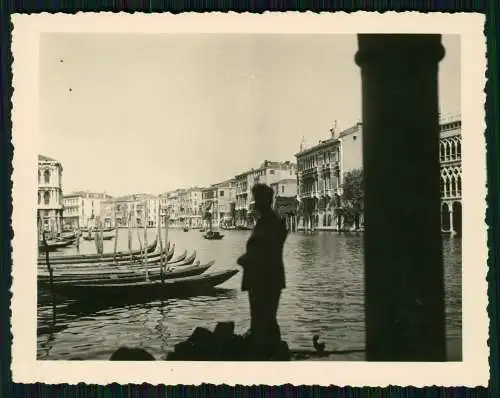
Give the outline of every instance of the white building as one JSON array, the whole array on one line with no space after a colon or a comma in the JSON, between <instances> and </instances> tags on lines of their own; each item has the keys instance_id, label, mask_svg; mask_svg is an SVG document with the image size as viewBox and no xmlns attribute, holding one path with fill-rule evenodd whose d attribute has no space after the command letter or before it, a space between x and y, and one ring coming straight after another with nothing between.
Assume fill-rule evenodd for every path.
<instances>
[{"instance_id":1,"label":"white building","mask_svg":"<svg viewBox=\"0 0 500 398\"><path fill-rule=\"evenodd\" d=\"M266 160L256 169L252 169L240 174L235 177L235 196L236 224L246 226L254 225L255 219L255 214L254 203L251 192L253 186L257 183L261 183L269 185L284 179L296 178L297 174L296 165L288 161L284 162L275 162Z\"/></svg>"},{"instance_id":2,"label":"white building","mask_svg":"<svg viewBox=\"0 0 500 398\"><path fill-rule=\"evenodd\" d=\"M63 166L56 160L43 155L38 155L38 194L37 217L37 224L42 227L46 231L55 234L60 233L62 229L63 211L62 176Z\"/></svg>"},{"instance_id":3,"label":"white building","mask_svg":"<svg viewBox=\"0 0 500 398\"><path fill-rule=\"evenodd\" d=\"M202 201L202 188L198 187L193 187L186 190L184 194L184 197L186 224L191 227L194 228L200 227L202 223L201 205Z\"/></svg>"},{"instance_id":4,"label":"white building","mask_svg":"<svg viewBox=\"0 0 500 398\"><path fill-rule=\"evenodd\" d=\"M63 210L64 225L73 228L94 227L102 213L101 206L102 203L110 200L111 196L104 193L99 193L84 191L79 191L63 196L64 212Z\"/></svg>"},{"instance_id":5,"label":"white building","mask_svg":"<svg viewBox=\"0 0 500 398\"><path fill-rule=\"evenodd\" d=\"M330 130L330 137L313 146L306 147L302 144L300 150L296 155L298 168L298 175L297 198L299 202L299 210L298 229L344 229L344 217L340 211L342 207L341 201L343 180L346 173L355 170L362 169L362 145L363 139L361 122L345 130L339 132L334 128Z\"/></svg>"},{"instance_id":6,"label":"white building","mask_svg":"<svg viewBox=\"0 0 500 398\"><path fill-rule=\"evenodd\" d=\"M104 203L102 216L108 225L112 224L113 217L116 226L128 226L130 221L130 227L142 227L146 225L149 227L156 227L158 220L160 197L150 194L141 193L137 194L133 194L120 197L108 201Z\"/></svg>"},{"instance_id":7,"label":"white building","mask_svg":"<svg viewBox=\"0 0 500 398\"><path fill-rule=\"evenodd\" d=\"M219 183L213 184L209 187L202 190L202 200L203 215L204 217L208 211L212 219L212 225L220 227L233 225L235 220L235 198L236 186L234 178Z\"/></svg>"}]
</instances>

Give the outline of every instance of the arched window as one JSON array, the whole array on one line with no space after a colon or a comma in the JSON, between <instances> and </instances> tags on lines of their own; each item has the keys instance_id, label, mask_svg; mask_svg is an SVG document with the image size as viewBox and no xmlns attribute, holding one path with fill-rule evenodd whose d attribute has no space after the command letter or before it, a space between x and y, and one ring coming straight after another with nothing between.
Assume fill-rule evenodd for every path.
<instances>
[{"instance_id":1,"label":"arched window","mask_svg":"<svg viewBox=\"0 0 500 398\"><path fill-rule=\"evenodd\" d=\"M460 196L461 196L462 192L461 180L461 176L459 174L457 177L457 195Z\"/></svg>"},{"instance_id":2,"label":"arched window","mask_svg":"<svg viewBox=\"0 0 500 398\"><path fill-rule=\"evenodd\" d=\"M440 181L441 181L440 187L441 197L445 197L445 184L444 177L442 176Z\"/></svg>"},{"instance_id":3,"label":"arched window","mask_svg":"<svg viewBox=\"0 0 500 398\"><path fill-rule=\"evenodd\" d=\"M47 205L50 203L50 193L49 191L45 191L44 194L44 204Z\"/></svg>"},{"instance_id":4,"label":"arched window","mask_svg":"<svg viewBox=\"0 0 500 398\"><path fill-rule=\"evenodd\" d=\"M444 161L445 159L445 146L443 142L441 142L440 145L440 157L441 161Z\"/></svg>"},{"instance_id":5,"label":"arched window","mask_svg":"<svg viewBox=\"0 0 500 398\"><path fill-rule=\"evenodd\" d=\"M461 141L459 141L461 140L457 141L457 159L460 160L461 158Z\"/></svg>"},{"instance_id":6,"label":"arched window","mask_svg":"<svg viewBox=\"0 0 500 398\"><path fill-rule=\"evenodd\" d=\"M50 172L47 168L44 172L44 181L46 184L50 183Z\"/></svg>"},{"instance_id":7,"label":"arched window","mask_svg":"<svg viewBox=\"0 0 500 398\"><path fill-rule=\"evenodd\" d=\"M38 204L41 204L41 194L42 193L38 192ZM40 176L40 173L39 174Z\"/></svg>"},{"instance_id":8,"label":"arched window","mask_svg":"<svg viewBox=\"0 0 500 398\"><path fill-rule=\"evenodd\" d=\"M42 171L38 170L38 183L42 182L41 181L41 172Z\"/></svg>"},{"instance_id":9,"label":"arched window","mask_svg":"<svg viewBox=\"0 0 500 398\"><path fill-rule=\"evenodd\" d=\"M445 197L448 197L450 194L450 182L449 177L447 177L445 183Z\"/></svg>"},{"instance_id":10,"label":"arched window","mask_svg":"<svg viewBox=\"0 0 500 398\"><path fill-rule=\"evenodd\" d=\"M451 143L451 158L452 160L456 158L456 142L453 140Z\"/></svg>"},{"instance_id":11,"label":"arched window","mask_svg":"<svg viewBox=\"0 0 500 398\"><path fill-rule=\"evenodd\" d=\"M328 218L328 226L332 226L332 217L329 213Z\"/></svg>"},{"instance_id":12,"label":"arched window","mask_svg":"<svg viewBox=\"0 0 500 398\"><path fill-rule=\"evenodd\" d=\"M452 176L451 179L451 193L452 197L455 197L456 195L456 181L455 176Z\"/></svg>"},{"instance_id":13,"label":"arched window","mask_svg":"<svg viewBox=\"0 0 500 398\"><path fill-rule=\"evenodd\" d=\"M448 142L446 142L446 160L450 160L450 143Z\"/></svg>"}]
</instances>

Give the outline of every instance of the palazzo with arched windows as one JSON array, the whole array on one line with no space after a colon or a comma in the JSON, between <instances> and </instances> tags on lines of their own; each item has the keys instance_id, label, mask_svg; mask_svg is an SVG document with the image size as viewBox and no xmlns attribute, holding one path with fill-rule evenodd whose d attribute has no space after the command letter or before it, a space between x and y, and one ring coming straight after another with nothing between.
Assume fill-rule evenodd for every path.
<instances>
[{"instance_id":1,"label":"palazzo with arched windows","mask_svg":"<svg viewBox=\"0 0 500 398\"><path fill-rule=\"evenodd\" d=\"M359 220L349 220L342 215L342 191L343 175L354 168L362 168L362 161L359 148L362 140L354 141L348 138L354 134L361 136L363 130L359 128L353 131L347 130L320 143L310 148L302 148L296 156L298 165L297 184L298 216L298 228L303 230L326 229L338 230L364 224L362 213ZM462 152L461 137L461 120L459 114L446 120L440 120L440 153L441 175L441 205L442 231L454 235L461 235L462 225L462 175L461 156ZM359 150L352 150L357 145Z\"/></svg>"},{"instance_id":2,"label":"palazzo with arched windows","mask_svg":"<svg viewBox=\"0 0 500 398\"><path fill-rule=\"evenodd\" d=\"M52 234L60 233L62 229L63 213L62 171L62 165L56 160L39 154L38 159L38 191L37 214L37 223L39 228Z\"/></svg>"},{"instance_id":3,"label":"palazzo with arched windows","mask_svg":"<svg viewBox=\"0 0 500 398\"><path fill-rule=\"evenodd\" d=\"M440 125L440 150L441 176L441 219L442 231L454 235L461 235L462 229L462 173L461 156L462 152L461 143L461 121L459 117L458 117Z\"/></svg>"},{"instance_id":4,"label":"palazzo with arched windows","mask_svg":"<svg viewBox=\"0 0 500 398\"><path fill-rule=\"evenodd\" d=\"M359 229L363 223L362 214L355 221L346 216L344 205L341 200L342 194L343 175L348 171L362 168L362 158L361 154L362 142L362 123L357 124L345 130L337 132L335 128L331 130L331 137L307 149L302 145L299 153L296 154L298 171L297 178L298 222L298 229L307 230L330 230Z\"/></svg>"}]
</instances>

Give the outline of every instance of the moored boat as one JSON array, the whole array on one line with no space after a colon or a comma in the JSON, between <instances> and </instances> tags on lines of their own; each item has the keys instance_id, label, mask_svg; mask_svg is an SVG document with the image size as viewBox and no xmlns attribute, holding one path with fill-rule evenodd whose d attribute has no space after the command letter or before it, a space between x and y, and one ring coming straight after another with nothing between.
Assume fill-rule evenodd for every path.
<instances>
[{"instance_id":1,"label":"moored boat","mask_svg":"<svg viewBox=\"0 0 500 398\"><path fill-rule=\"evenodd\" d=\"M59 241L75 240L76 238L76 233L74 232L62 232L58 238Z\"/></svg>"},{"instance_id":2,"label":"moored boat","mask_svg":"<svg viewBox=\"0 0 500 398\"><path fill-rule=\"evenodd\" d=\"M109 271L97 273L95 272L83 273L74 273L54 274L52 284L91 283L97 283L102 281L104 283L118 283L144 281L146 276L146 271L144 267L133 269L122 268L118 270ZM214 265L215 261L212 261L205 264L200 264L199 261L189 266L169 268L171 267L165 267L163 275L165 279L168 279L197 275L201 274ZM154 280L161 279L161 268L159 262L153 267L149 267L148 272L149 280ZM50 275L46 272L38 274L37 278L39 285L50 285Z\"/></svg>"},{"instance_id":3,"label":"moored boat","mask_svg":"<svg viewBox=\"0 0 500 398\"><path fill-rule=\"evenodd\" d=\"M71 255L63 254L51 257L50 260L52 262L56 261L65 262L69 260L95 260L99 261L104 258L111 258L115 257L119 258L122 257L126 257L130 258L131 254L136 256L141 254L141 249L131 251L117 251L116 254L112 252L108 253L103 253L102 255L94 254L83 254ZM156 249L158 240L156 238L151 245L148 245L147 250L148 253L153 253ZM45 261L45 257L40 256L38 261Z\"/></svg>"},{"instance_id":4,"label":"moored boat","mask_svg":"<svg viewBox=\"0 0 500 398\"><path fill-rule=\"evenodd\" d=\"M49 289L57 295L89 302L96 301L101 302L127 302L136 298L153 300L182 296L192 296L210 290L232 278L239 270L235 269L231 269L207 274L170 279L138 282L112 283L68 283L52 284Z\"/></svg>"},{"instance_id":5,"label":"moored boat","mask_svg":"<svg viewBox=\"0 0 500 398\"><path fill-rule=\"evenodd\" d=\"M83 237L82 238L87 241L91 241L95 239L94 235L83 235ZM102 240L111 240L115 237L112 235L104 235L103 237L102 235Z\"/></svg>"},{"instance_id":6,"label":"moored boat","mask_svg":"<svg viewBox=\"0 0 500 398\"><path fill-rule=\"evenodd\" d=\"M47 243L39 242L39 252L44 253L47 251L51 252L52 251L69 246L74 243L74 240L61 240L63 241L56 240L53 240L49 241L45 242Z\"/></svg>"},{"instance_id":7,"label":"moored boat","mask_svg":"<svg viewBox=\"0 0 500 398\"><path fill-rule=\"evenodd\" d=\"M139 255L135 256L127 256L118 258L114 261L108 258L88 260L58 261L56 262L49 259L49 264L55 269L79 268L102 267L108 266L109 267L113 267L117 265L137 264L143 262L143 256ZM171 262L180 262L186 259L187 251L185 251L174 259L173 257L175 249L175 243L168 252L156 252L148 256L148 262L153 262L159 260L166 255L166 261ZM44 268L47 266L46 261L38 261L38 267Z\"/></svg>"},{"instance_id":8,"label":"moored boat","mask_svg":"<svg viewBox=\"0 0 500 398\"><path fill-rule=\"evenodd\" d=\"M99 264L96 266L92 265L63 267L52 267L53 275L57 276L66 275L86 275L93 274L98 275L125 272L134 272L143 270L146 268L146 264L139 262L127 262L129 263L113 264ZM195 261L195 254L180 262L167 261L166 265L167 269L173 267L178 268L192 265ZM151 261L148 261L147 266L150 269L161 266L162 262L164 263L161 258L157 258ZM43 266L38 266L38 275L49 275L47 268ZM199 261L195 262L199 265Z\"/></svg>"}]
</instances>

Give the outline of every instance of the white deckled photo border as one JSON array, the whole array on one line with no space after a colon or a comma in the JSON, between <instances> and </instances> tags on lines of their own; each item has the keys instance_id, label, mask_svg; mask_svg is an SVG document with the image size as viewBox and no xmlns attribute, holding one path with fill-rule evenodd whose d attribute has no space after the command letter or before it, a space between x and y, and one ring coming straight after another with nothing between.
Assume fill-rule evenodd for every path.
<instances>
[{"instance_id":1,"label":"white deckled photo border","mask_svg":"<svg viewBox=\"0 0 500 398\"><path fill-rule=\"evenodd\" d=\"M483 32L485 17L479 14L407 13L386 12L328 13L268 13L261 14L213 13L160 14L94 13L13 15L13 113L13 211L12 326L12 363L13 381L23 383L84 383L97 384L121 383L182 384L197 385L201 383L240 385L266 384L364 386L411 385L419 387L431 385L450 386L487 386L489 377L488 355L487 268L486 185L485 104L486 39ZM40 36L44 32L180 33L306 33L310 34L401 33L426 33L457 34L461 36L461 86L463 197L462 279L463 283L463 362L429 363L316 362L264 363L140 361L136 362L37 360L36 351L37 309L36 255L37 235L35 218L36 214L37 158L39 145L39 52Z\"/></svg>"}]
</instances>

